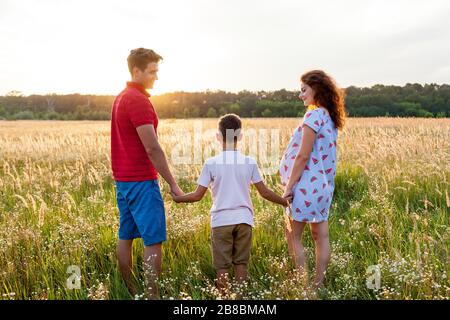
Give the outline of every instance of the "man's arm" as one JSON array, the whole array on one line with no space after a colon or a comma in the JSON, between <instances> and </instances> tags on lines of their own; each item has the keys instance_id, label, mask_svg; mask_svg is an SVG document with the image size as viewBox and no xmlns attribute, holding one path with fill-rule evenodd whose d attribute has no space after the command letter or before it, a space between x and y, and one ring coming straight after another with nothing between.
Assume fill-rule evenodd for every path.
<instances>
[{"instance_id":1,"label":"man's arm","mask_svg":"<svg viewBox=\"0 0 450 320\"><path fill-rule=\"evenodd\" d=\"M254 184L258 192L263 198L272 202L286 206L288 205L287 200L277 194L271 190L267 188L263 181Z\"/></svg>"},{"instance_id":2,"label":"man's arm","mask_svg":"<svg viewBox=\"0 0 450 320\"><path fill-rule=\"evenodd\" d=\"M154 128L153 124L145 124L147 125L142 125L136 128L138 134L148 156L154 166L158 172L164 179L169 185L172 192L177 195L181 195L184 194L176 182L169 168L164 152L161 147L158 141Z\"/></svg>"},{"instance_id":3,"label":"man's arm","mask_svg":"<svg viewBox=\"0 0 450 320\"><path fill-rule=\"evenodd\" d=\"M203 186L199 185L198 185L196 190L193 192L184 195L178 196L171 193L173 200L178 203L183 202L183 203L192 202L196 202L201 200L205 194L207 190L207 188Z\"/></svg>"}]
</instances>

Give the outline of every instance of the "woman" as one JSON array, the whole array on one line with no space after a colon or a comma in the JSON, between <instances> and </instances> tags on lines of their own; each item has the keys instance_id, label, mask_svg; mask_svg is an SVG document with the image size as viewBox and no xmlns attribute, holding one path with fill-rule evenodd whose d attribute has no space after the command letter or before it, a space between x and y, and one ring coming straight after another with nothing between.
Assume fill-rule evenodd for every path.
<instances>
[{"instance_id":1,"label":"woman","mask_svg":"<svg viewBox=\"0 0 450 320\"><path fill-rule=\"evenodd\" d=\"M334 188L334 178L336 174L336 153L338 129L343 129L345 118L344 96L342 92L331 77L321 70L314 70L301 75L301 89L300 98L308 109L303 118L303 123L295 130L283 157L280 166L281 179L285 189L283 197L292 203L292 222L288 228L292 230L286 232L289 252L293 259L296 267L301 273L306 272L305 260L305 253L301 238L305 225L309 223L315 244L316 270L314 286L317 287L321 286L324 280L326 268L330 258L330 248L328 232L328 219Z\"/></svg>"}]
</instances>

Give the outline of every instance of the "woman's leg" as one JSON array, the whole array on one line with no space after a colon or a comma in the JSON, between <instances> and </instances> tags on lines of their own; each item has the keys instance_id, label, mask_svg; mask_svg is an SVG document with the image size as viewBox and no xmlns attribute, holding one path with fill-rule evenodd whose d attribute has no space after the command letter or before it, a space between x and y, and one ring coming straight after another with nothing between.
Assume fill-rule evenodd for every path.
<instances>
[{"instance_id":1,"label":"woman's leg","mask_svg":"<svg viewBox=\"0 0 450 320\"><path fill-rule=\"evenodd\" d=\"M292 227L293 229L293 220L286 216L285 217L285 235L287 243L288 248L288 252L289 254L292 258L295 264L293 246L293 240L294 242L293 232Z\"/></svg>"},{"instance_id":2,"label":"woman's leg","mask_svg":"<svg viewBox=\"0 0 450 320\"><path fill-rule=\"evenodd\" d=\"M290 225L286 226L285 230L288 244L288 249L290 254L292 258L296 269L302 273L306 273L307 269L306 268L306 262L305 251L302 242L302 236L305 225L305 222L299 222L291 219Z\"/></svg>"},{"instance_id":3,"label":"woman's leg","mask_svg":"<svg viewBox=\"0 0 450 320\"><path fill-rule=\"evenodd\" d=\"M328 223L329 222L325 221L320 223L311 223L311 230L313 238L315 242L316 273L315 278L315 286L318 287L323 283L328 263L330 259L330 248L328 227Z\"/></svg>"}]
</instances>

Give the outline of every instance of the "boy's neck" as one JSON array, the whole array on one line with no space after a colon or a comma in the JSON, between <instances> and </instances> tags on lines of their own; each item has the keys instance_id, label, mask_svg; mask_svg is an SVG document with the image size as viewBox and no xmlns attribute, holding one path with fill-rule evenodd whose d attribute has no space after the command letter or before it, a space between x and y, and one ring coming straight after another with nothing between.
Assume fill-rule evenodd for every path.
<instances>
[{"instance_id":1,"label":"boy's neck","mask_svg":"<svg viewBox=\"0 0 450 320\"><path fill-rule=\"evenodd\" d=\"M228 146L225 144L223 144L223 149L221 150L226 151L237 151L237 144L234 144L234 146Z\"/></svg>"}]
</instances>

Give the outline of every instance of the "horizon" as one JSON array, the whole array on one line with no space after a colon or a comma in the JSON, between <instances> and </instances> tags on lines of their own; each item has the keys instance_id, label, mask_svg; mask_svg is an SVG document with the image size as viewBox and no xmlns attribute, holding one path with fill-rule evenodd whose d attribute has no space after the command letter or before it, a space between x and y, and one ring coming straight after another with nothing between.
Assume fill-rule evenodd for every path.
<instances>
[{"instance_id":1,"label":"horizon","mask_svg":"<svg viewBox=\"0 0 450 320\"><path fill-rule=\"evenodd\" d=\"M262 92L267 92L267 93L280 91L285 90L289 92L295 92L300 90L298 89L290 89L284 88L265 90L254 90L242 89L238 91L234 91L219 89L208 89L208 88L202 91L187 91L181 90L165 92L157 93L155 94L151 93L153 89L147 90L153 96L161 96L167 94L185 93L192 94L190 93L222 92L234 94L238 94L246 91L255 94ZM0 94L0 96L4 97L10 95L14 92L21 93L17 96L27 97L35 95L41 96L54 95L62 96L63 95L103 96L115 96L119 93L111 94L87 93L74 92L64 93L51 92L47 93L36 93L26 94L19 90L13 90L4 94ZM375 86L393 87L404 87L407 85L413 85L418 84L423 87L427 85L434 85L441 86L450 85L450 83L428 83L408 82L402 85L390 84L386 84L378 83L371 86L360 86L350 85L346 87L341 87L341 89L346 89L350 87L354 87L360 89L369 89Z\"/></svg>"}]
</instances>

